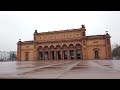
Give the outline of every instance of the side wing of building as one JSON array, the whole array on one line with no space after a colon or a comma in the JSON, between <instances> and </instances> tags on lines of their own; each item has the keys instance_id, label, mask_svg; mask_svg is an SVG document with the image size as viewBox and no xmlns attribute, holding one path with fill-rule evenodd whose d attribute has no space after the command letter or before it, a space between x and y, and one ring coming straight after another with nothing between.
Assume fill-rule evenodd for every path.
<instances>
[{"instance_id":1,"label":"side wing of building","mask_svg":"<svg viewBox=\"0 0 120 90\"><path fill-rule=\"evenodd\" d=\"M99 35L87 36L86 39L87 42L86 43L87 50L86 48L87 52L86 50L87 54L87 59L98 59L102 60L100 59L106 60L107 59L111 60L112 58L112 53L110 39L109 33L108 35Z\"/></svg>"},{"instance_id":2,"label":"side wing of building","mask_svg":"<svg viewBox=\"0 0 120 90\"><path fill-rule=\"evenodd\" d=\"M19 41L17 44L17 60L24 61L30 60L34 60L34 42L32 41L27 41L23 42Z\"/></svg>"}]
</instances>

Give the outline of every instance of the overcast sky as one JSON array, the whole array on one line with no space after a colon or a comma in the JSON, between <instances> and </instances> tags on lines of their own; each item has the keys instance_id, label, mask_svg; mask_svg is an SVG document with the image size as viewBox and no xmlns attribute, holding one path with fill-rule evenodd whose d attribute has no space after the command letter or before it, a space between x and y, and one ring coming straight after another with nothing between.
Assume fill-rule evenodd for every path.
<instances>
[{"instance_id":1,"label":"overcast sky","mask_svg":"<svg viewBox=\"0 0 120 90\"><path fill-rule=\"evenodd\" d=\"M105 31L108 31L111 36L111 39L112 45L115 44L120 44L119 40L120 36L120 11L0 11L0 51L13 51L17 50L17 45L16 45L19 39L23 40L21 41L33 40L33 34L36 29L39 31L37 32L42 32L53 31L71 29L76 28L80 28L81 26L81 24L85 24L86 30L86 34L89 35L96 35L105 34Z\"/></svg>"}]
</instances>

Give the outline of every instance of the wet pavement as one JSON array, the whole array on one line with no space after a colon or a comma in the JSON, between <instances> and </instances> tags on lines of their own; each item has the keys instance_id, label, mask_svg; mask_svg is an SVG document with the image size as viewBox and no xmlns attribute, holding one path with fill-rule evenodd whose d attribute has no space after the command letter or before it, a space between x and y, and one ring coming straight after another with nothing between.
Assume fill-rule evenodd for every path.
<instances>
[{"instance_id":1,"label":"wet pavement","mask_svg":"<svg viewBox=\"0 0 120 90\"><path fill-rule=\"evenodd\" d=\"M58 61L20 61L4 62L0 62L0 79L120 79L120 60L71 60L73 61L67 60L62 60Z\"/></svg>"}]
</instances>

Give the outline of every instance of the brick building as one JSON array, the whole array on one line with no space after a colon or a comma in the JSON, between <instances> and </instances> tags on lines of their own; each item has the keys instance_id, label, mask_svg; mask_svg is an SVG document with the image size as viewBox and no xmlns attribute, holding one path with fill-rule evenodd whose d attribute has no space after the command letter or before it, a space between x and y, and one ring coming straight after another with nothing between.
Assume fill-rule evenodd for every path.
<instances>
[{"instance_id":1,"label":"brick building","mask_svg":"<svg viewBox=\"0 0 120 90\"><path fill-rule=\"evenodd\" d=\"M98 35L86 36L86 29L84 25L81 25L81 28L76 29L62 30L58 31L44 32L38 33L36 29L33 35L33 40L31 41L19 41L17 44L17 60L24 60L22 61L29 60L85 60L102 59L108 59L108 60L112 59L111 44L110 40L111 36L110 36L107 31L104 35Z\"/></svg>"}]
</instances>

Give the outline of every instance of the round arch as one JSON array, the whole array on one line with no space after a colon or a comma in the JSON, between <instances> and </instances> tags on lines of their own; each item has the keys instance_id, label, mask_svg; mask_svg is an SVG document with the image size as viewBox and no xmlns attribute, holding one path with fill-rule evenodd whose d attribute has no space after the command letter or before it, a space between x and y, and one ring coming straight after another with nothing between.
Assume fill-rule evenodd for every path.
<instances>
[{"instance_id":1,"label":"round arch","mask_svg":"<svg viewBox=\"0 0 120 90\"><path fill-rule=\"evenodd\" d=\"M44 46L44 50L47 51L49 50L48 46Z\"/></svg>"},{"instance_id":2,"label":"round arch","mask_svg":"<svg viewBox=\"0 0 120 90\"><path fill-rule=\"evenodd\" d=\"M56 50L60 50L61 48L60 44L59 46L58 44L56 47Z\"/></svg>"},{"instance_id":3,"label":"round arch","mask_svg":"<svg viewBox=\"0 0 120 90\"><path fill-rule=\"evenodd\" d=\"M78 42L75 46L76 50L81 50L82 48L82 47Z\"/></svg>"},{"instance_id":4,"label":"round arch","mask_svg":"<svg viewBox=\"0 0 120 90\"><path fill-rule=\"evenodd\" d=\"M41 46L39 46L38 49L38 51L43 51L43 47Z\"/></svg>"},{"instance_id":5,"label":"round arch","mask_svg":"<svg viewBox=\"0 0 120 90\"><path fill-rule=\"evenodd\" d=\"M70 44L69 47L70 50L74 49L74 45L72 44Z\"/></svg>"},{"instance_id":6,"label":"round arch","mask_svg":"<svg viewBox=\"0 0 120 90\"><path fill-rule=\"evenodd\" d=\"M52 50L53 52L55 48L52 44L50 47L51 52Z\"/></svg>"},{"instance_id":7,"label":"round arch","mask_svg":"<svg viewBox=\"0 0 120 90\"><path fill-rule=\"evenodd\" d=\"M67 50L67 45L65 44L63 44L62 47L63 50Z\"/></svg>"}]
</instances>

